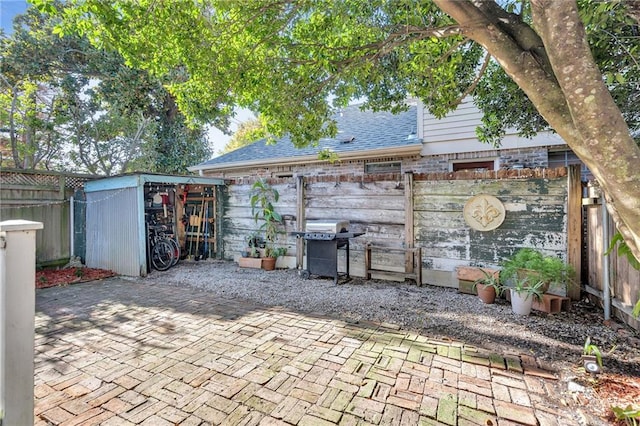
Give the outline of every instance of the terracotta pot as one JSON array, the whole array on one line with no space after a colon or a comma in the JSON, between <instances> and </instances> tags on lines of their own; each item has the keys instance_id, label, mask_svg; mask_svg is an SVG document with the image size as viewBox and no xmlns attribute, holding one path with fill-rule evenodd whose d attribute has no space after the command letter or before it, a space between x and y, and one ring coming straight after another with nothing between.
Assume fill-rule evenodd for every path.
<instances>
[{"instance_id":1,"label":"terracotta pot","mask_svg":"<svg viewBox=\"0 0 640 426\"><path fill-rule=\"evenodd\" d=\"M275 270L276 258L274 257L264 257L266 258L262 258L262 269L269 271Z\"/></svg>"},{"instance_id":2,"label":"terracotta pot","mask_svg":"<svg viewBox=\"0 0 640 426\"><path fill-rule=\"evenodd\" d=\"M496 294L495 288L492 286L487 286L483 284L479 283L476 286L476 288L478 297L482 300L483 303L488 304L492 304L495 302Z\"/></svg>"}]
</instances>

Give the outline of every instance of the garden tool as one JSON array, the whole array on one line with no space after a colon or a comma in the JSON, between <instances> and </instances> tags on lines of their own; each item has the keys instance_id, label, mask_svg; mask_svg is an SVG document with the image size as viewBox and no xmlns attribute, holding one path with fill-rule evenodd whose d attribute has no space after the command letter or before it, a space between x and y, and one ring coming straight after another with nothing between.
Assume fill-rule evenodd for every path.
<instances>
[{"instance_id":1,"label":"garden tool","mask_svg":"<svg viewBox=\"0 0 640 426\"><path fill-rule=\"evenodd\" d=\"M203 241L203 248L202 259L206 259L209 257L208 254L208 249L209 241L208 243L209 235L209 205L208 200L205 205L204 221L203 236L204 240Z\"/></svg>"},{"instance_id":2,"label":"garden tool","mask_svg":"<svg viewBox=\"0 0 640 426\"><path fill-rule=\"evenodd\" d=\"M201 227L203 214L204 206L204 202L205 204L204 198L203 198L200 210L198 217L198 222L196 234L196 239L195 256L195 260L199 260L199 244Z\"/></svg>"},{"instance_id":3,"label":"garden tool","mask_svg":"<svg viewBox=\"0 0 640 426\"><path fill-rule=\"evenodd\" d=\"M160 195L163 208L164 219L165 218L167 218L167 206L169 202L169 195L167 192L159 193L159 195Z\"/></svg>"}]
</instances>

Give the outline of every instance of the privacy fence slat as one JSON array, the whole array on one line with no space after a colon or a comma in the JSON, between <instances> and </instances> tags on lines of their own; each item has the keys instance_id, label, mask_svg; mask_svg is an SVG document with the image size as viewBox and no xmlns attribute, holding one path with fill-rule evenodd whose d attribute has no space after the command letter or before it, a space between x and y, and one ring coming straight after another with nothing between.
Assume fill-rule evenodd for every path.
<instances>
[{"instance_id":1,"label":"privacy fence slat","mask_svg":"<svg viewBox=\"0 0 640 426\"><path fill-rule=\"evenodd\" d=\"M609 273L611 300L614 315L636 329L640 331L640 321L632 316L631 312L640 297L640 271L631 267L626 257L618 255L617 250L613 250L609 255ZM615 225L611 219L605 225L603 221L601 204L596 204L585 207L587 230L587 254L588 258L583 260L587 263L587 285L600 295L589 294L591 298L603 305L604 274L603 270L604 254L607 249L603 242L603 226L608 226L610 237L617 232Z\"/></svg>"},{"instance_id":2,"label":"privacy fence slat","mask_svg":"<svg viewBox=\"0 0 640 426\"><path fill-rule=\"evenodd\" d=\"M91 176L41 171L3 169L0 173L0 221L16 219L22 219L44 223L44 227L36 233L36 260L41 265L65 263L71 255L70 251L70 198L76 189L81 188L86 181L96 177Z\"/></svg>"}]
</instances>

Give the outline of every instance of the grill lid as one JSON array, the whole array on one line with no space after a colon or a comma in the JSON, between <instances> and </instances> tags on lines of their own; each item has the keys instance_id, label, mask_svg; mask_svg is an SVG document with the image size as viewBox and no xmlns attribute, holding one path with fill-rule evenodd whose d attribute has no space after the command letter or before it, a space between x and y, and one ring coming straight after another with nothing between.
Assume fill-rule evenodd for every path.
<instances>
[{"instance_id":1,"label":"grill lid","mask_svg":"<svg viewBox=\"0 0 640 426\"><path fill-rule=\"evenodd\" d=\"M309 221L306 223L305 232L311 232L334 233L347 232L350 225L349 221L345 220L320 220L316 221Z\"/></svg>"}]
</instances>

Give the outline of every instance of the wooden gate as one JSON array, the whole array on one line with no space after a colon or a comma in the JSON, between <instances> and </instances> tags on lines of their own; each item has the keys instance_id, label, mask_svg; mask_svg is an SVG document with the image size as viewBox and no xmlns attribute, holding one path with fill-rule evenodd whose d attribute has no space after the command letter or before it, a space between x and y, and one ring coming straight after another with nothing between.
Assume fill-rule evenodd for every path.
<instances>
[{"instance_id":1,"label":"wooden gate","mask_svg":"<svg viewBox=\"0 0 640 426\"><path fill-rule=\"evenodd\" d=\"M598 188L590 187L585 202L584 210L586 227L586 262L585 288L592 299L604 306L605 270L608 266L609 290L612 310L611 314L640 331L640 321L633 317L631 313L640 296L640 272L632 267L625 256L619 256L615 249L608 256L604 256L609 244L604 240L608 236L609 242L617 230L613 221L603 209L602 198Z\"/></svg>"}]
</instances>

